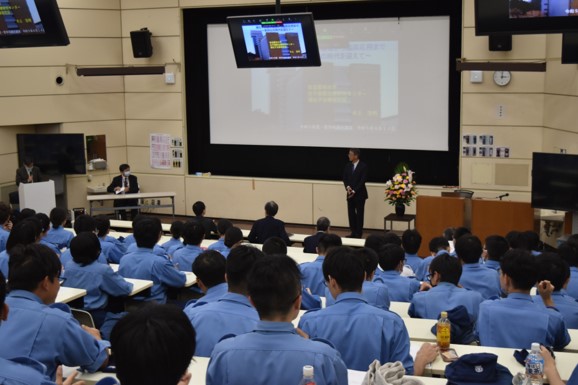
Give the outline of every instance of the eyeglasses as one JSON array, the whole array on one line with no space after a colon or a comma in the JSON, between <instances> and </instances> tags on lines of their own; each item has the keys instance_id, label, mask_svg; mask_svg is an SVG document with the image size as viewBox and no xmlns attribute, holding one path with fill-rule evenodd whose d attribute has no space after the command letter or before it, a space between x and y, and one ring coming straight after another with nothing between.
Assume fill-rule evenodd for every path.
<instances>
[{"instance_id":1,"label":"eyeglasses","mask_svg":"<svg viewBox=\"0 0 578 385\"><path fill-rule=\"evenodd\" d=\"M425 276L425 280L430 283L431 283L431 281L432 273L429 273Z\"/></svg>"}]
</instances>

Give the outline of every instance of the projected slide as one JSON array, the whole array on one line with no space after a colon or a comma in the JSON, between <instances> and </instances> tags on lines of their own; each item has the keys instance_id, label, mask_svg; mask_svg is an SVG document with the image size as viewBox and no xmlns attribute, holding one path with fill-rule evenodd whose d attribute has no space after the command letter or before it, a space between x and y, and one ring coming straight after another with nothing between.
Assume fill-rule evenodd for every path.
<instances>
[{"instance_id":1,"label":"projected slide","mask_svg":"<svg viewBox=\"0 0 578 385\"><path fill-rule=\"evenodd\" d=\"M242 28L247 51L248 60L254 61L259 60L303 59L307 57L303 36L303 32L301 23L285 23L273 21L269 23L265 22L255 25L244 25Z\"/></svg>"},{"instance_id":2,"label":"projected slide","mask_svg":"<svg viewBox=\"0 0 578 385\"><path fill-rule=\"evenodd\" d=\"M1 10L0 15L0 35L25 35L46 33L43 26L34 0L11 0L9 1L0 1L0 6Z\"/></svg>"},{"instance_id":3,"label":"projected slide","mask_svg":"<svg viewBox=\"0 0 578 385\"><path fill-rule=\"evenodd\" d=\"M545 17L578 16L578 0L510 0L509 5L510 18L522 18Z\"/></svg>"},{"instance_id":4,"label":"projected slide","mask_svg":"<svg viewBox=\"0 0 578 385\"><path fill-rule=\"evenodd\" d=\"M226 25L208 25L210 109L210 140L212 144L229 144L410 149L446 151L448 126L448 85L449 17L422 17L402 19L315 20L322 66L313 68L277 68L237 69ZM254 49L255 45L248 44L247 50Z\"/></svg>"}]
</instances>

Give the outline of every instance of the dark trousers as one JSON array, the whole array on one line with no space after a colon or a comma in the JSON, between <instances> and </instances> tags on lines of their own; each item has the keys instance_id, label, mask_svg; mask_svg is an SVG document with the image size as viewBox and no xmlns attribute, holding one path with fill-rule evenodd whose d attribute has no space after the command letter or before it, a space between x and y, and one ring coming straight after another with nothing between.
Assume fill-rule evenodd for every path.
<instances>
[{"instance_id":1,"label":"dark trousers","mask_svg":"<svg viewBox=\"0 0 578 385\"><path fill-rule=\"evenodd\" d=\"M114 202L114 206L117 207L135 206L138 205L138 200L127 199L125 200L118 200ZM129 210L125 210L119 209L117 211L119 219L123 220L127 220L128 219L128 215L127 214ZM139 210L137 209L131 209L130 212L130 218L131 220L135 218L137 214L138 216Z\"/></svg>"},{"instance_id":2,"label":"dark trousers","mask_svg":"<svg viewBox=\"0 0 578 385\"><path fill-rule=\"evenodd\" d=\"M348 212L349 224L352 236L357 238L361 238L363 230L364 220L364 213L365 199L347 199Z\"/></svg>"}]
</instances>

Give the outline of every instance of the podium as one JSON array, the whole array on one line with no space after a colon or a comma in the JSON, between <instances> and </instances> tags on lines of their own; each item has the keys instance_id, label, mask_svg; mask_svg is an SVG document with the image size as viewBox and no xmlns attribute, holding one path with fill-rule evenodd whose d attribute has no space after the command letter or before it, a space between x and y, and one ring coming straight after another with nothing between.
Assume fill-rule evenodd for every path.
<instances>
[{"instance_id":1,"label":"podium","mask_svg":"<svg viewBox=\"0 0 578 385\"><path fill-rule=\"evenodd\" d=\"M49 214L52 209L56 206L54 181L50 180L45 182L29 183L20 183L18 188L20 205L20 209L29 208L41 213Z\"/></svg>"}]
</instances>

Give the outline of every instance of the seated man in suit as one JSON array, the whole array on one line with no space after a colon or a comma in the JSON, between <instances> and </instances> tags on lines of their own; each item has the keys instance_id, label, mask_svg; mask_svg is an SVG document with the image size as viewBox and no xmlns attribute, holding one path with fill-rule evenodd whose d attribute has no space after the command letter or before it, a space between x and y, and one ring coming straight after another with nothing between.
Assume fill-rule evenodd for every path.
<instances>
[{"instance_id":1,"label":"seated man in suit","mask_svg":"<svg viewBox=\"0 0 578 385\"><path fill-rule=\"evenodd\" d=\"M270 201L265 204L265 218L255 221L249 234L248 238L249 242L254 243L262 244L269 238L275 236L279 237L284 240L287 245L292 244L286 231L284 222L275 218L279 208L276 202Z\"/></svg>"},{"instance_id":2,"label":"seated man in suit","mask_svg":"<svg viewBox=\"0 0 578 385\"><path fill-rule=\"evenodd\" d=\"M253 331L220 341L213 350L207 371L206 385L226 384L233 385L260 384L298 384L302 378L303 365L312 365L314 369L316 385L333 385L346 384L348 380L346 367L337 351L327 343L304 338L298 334L291 322L298 316L301 302L301 291L300 272L294 260L287 256L274 255L261 258L255 262L248 278L247 286L250 300L257 310L260 319Z\"/></svg>"},{"instance_id":3,"label":"seated man in suit","mask_svg":"<svg viewBox=\"0 0 578 385\"><path fill-rule=\"evenodd\" d=\"M484 299L488 299L492 297L498 297L501 295L499 275L496 270L485 267L480 261L483 252L483 248L480 239L473 235L465 235L456 240L455 248L458 259L461 261L463 269L459 284L466 289L478 291Z\"/></svg>"},{"instance_id":4,"label":"seated man in suit","mask_svg":"<svg viewBox=\"0 0 578 385\"><path fill-rule=\"evenodd\" d=\"M203 201L198 201L193 204L192 209L195 215L190 221L195 222L201 224L205 231L205 239L218 239L219 237L218 231L217 227L215 223L212 219L205 217L206 211L206 206Z\"/></svg>"},{"instance_id":5,"label":"seated man in suit","mask_svg":"<svg viewBox=\"0 0 578 385\"><path fill-rule=\"evenodd\" d=\"M15 181L17 187L22 183L34 183L44 181L44 179L39 168L35 166L32 157L26 155L23 160L23 165L16 170L16 174ZM19 204L19 191L14 191L9 194L9 200L10 204Z\"/></svg>"},{"instance_id":6,"label":"seated man in suit","mask_svg":"<svg viewBox=\"0 0 578 385\"><path fill-rule=\"evenodd\" d=\"M489 346L513 348L517 349L530 347L532 342L537 342L545 346L550 346L557 350L562 349L571 341L563 317L554 306L551 294L554 288L549 282L543 281L538 284L538 291L543 300L543 304L535 302L530 294L530 290L537 283L538 271L536 258L526 251L518 249L514 249L505 254L500 263L500 282L503 290L508 294L507 298L483 301L480 305L478 319L476 326L481 346Z\"/></svg>"},{"instance_id":7,"label":"seated man in suit","mask_svg":"<svg viewBox=\"0 0 578 385\"><path fill-rule=\"evenodd\" d=\"M137 177L131 174L130 167L127 163L119 165L120 175L114 177L111 183L107 188L107 192L111 193L120 194L138 193L140 189ZM113 202L114 207L138 206L138 199L118 199ZM118 214L121 220L127 220L127 215L126 210L118 210ZM131 219L135 218L139 211L136 207L135 209L131 209Z\"/></svg>"},{"instance_id":8,"label":"seated man in suit","mask_svg":"<svg viewBox=\"0 0 578 385\"><path fill-rule=\"evenodd\" d=\"M317 232L313 235L309 236L305 238L303 243L304 247L304 252L309 253L317 253L316 249L320 239L329 229L330 225L330 220L326 217L321 217L317 219L316 228Z\"/></svg>"}]
</instances>

